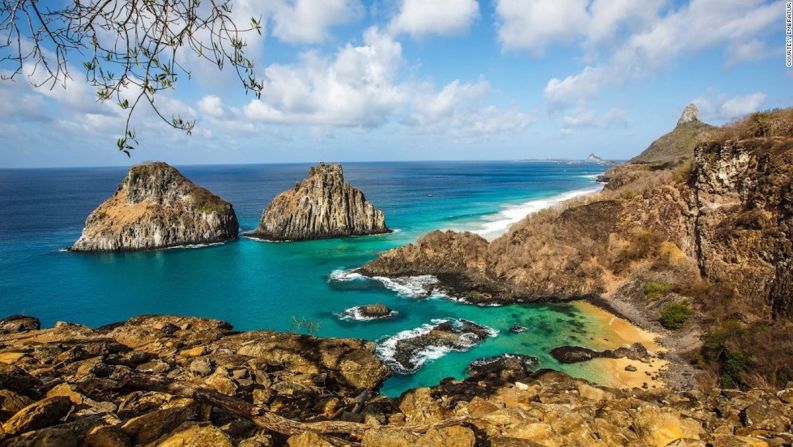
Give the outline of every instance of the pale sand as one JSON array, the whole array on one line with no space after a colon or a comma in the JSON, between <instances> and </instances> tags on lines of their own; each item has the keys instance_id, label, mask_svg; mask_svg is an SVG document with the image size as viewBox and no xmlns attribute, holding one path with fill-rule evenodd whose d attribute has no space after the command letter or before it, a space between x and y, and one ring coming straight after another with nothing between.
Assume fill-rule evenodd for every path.
<instances>
[{"instance_id":1,"label":"pale sand","mask_svg":"<svg viewBox=\"0 0 793 447\"><path fill-rule=\"evenodd\" d=\"M584 363L587 367L597 371L598 381L601 385L622 389L641 388L646 384L646 389L666 388L665 384L660 378L660 371L668 366L669 362L658 358L655 354L666 350L656 340L659 335L635 326L630 322L588 302L579 301L572 304L588 316L592 323L592 333L602 335L596 335L592 338L590 347L601 350L608 349L614 349L635 343L641 343L651 353L652 357L649 363L623 358L618 359L600 358L594 359ZM633 372L624 369L630 364L637 370Z\"/></svg>"}]
</instances>

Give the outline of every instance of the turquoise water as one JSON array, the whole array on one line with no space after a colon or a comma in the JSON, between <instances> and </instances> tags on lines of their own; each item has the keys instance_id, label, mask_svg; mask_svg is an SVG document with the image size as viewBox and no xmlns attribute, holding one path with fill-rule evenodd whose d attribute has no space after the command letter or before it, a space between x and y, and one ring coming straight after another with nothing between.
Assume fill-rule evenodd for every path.
<instances>
[{"instance_id":1,"label":"turquoise water","mask_svg":"<svg viewBox=\"0 0 793 447\"><path fill-rule=\"evenodd\" d=\"M246 239L211 247L114 254L78 254L61 251L78 237L86 215L97 205L112 194L125 173L123 168L0 170L0 314L27 314L39 317L46 326L61 320L98 326L149 313L191 315L227 320L240 330L260 329L291 330L293 317L320 323L316 335L378 339L422 326L435 319L465 318L498 330L499 334L467 352L452 352L427 363L416 374L392 377L383 390L392 395L411 387L436 384L443 377L463 377L465 366L476 358L512 351L540 357L542 366L565 369L546 354L551 348L573 342L586 343L593 330L587 316L571 305L549 304L480 308L441 298L417 299L397 294L376 281L330 281L332 272L354 268L374 258L381 251L413 241L423 233L438 228L482 230L487 225L494 227L533 205L516 206L574 191L597 188L592 176L602 171L598 165L526 162L423 162L419 163L345 163L345 175L350 182L362 189L372 202L385 211L387 224L397 231L388 235L292 243L269 243ZM233 203L244 231L255 228L262 209L275 194L290 187L306 175L308 165L186 166L179 169L188 177ZM398 318L369 322L341 321L335 314L349 307L379 301L400 312ZM521 334L509 334L508 329L517 323L529 329Z\"/></svg>"}]
</instances>

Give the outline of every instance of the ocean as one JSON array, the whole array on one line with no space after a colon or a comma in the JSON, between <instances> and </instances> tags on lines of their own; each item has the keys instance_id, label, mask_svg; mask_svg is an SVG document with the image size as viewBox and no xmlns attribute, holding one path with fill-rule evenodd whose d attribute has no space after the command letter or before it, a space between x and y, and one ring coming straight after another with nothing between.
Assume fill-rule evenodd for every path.
<instances>
[{"instance_id":1,"label":"ocean","mask_svg":"<svg viewBox=\"0 0 793 447\"><path fill-rule=\"evenodd\" d=\"M601 320L577 304L536 304L480 308L440 296L416 298L420 280L397 283L354 277L348 273L385 250L405 244L434 229L471 230L491 239L530 212L571 197L601 188L594 180L603 166L580 163L516 161L512 162L405 162L344 164L345 178L365 193L366 197L385 212L387 224L396 231L386 235L304 242L270 243L243 238L227 244L132 253L80 254L63 250L78 238L87 214L115 191L126 172L125 168L93 168L0 170L0 314L36 315L46 327L63 320L95 327L127 319L138 314L178 314L223 319L239 330L295 330L294 319L315 322L315 336L356 337L380 342L379 354L387 359L389 341L426 329L428 324L446 319L467 319L492 328L493 337L464 352L429 350L420 354L422 366L413 374L395 374L381 390L392 396L412 387L433 385L446 377L464 378L466 366L475 359L509 352L537 356L541 365L598 382L601 373L583 365L560 365L547 352L563 344L593 345L608 330ZM308 164L261 165L177 166L185 176L234 204L243 232L255 228L263 208L274 196L306 177ZM344 309L380 301L399 313L390 320L356 321L339 318ZM513 334L509 330L514 324L526 327L525 333Z\"/></svg>"}]
</instances>

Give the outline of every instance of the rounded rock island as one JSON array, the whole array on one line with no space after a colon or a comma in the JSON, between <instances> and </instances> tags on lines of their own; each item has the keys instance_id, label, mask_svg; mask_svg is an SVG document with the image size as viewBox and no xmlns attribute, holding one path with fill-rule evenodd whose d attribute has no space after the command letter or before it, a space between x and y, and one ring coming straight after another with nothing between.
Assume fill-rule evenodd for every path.
<instances>
[{"instance_id":1,"label":"rounded rock island","mask_svg":"<svg viewBox=\"0 0 793 447\"><path fill-rule=\"evenodd\" d=\"M97 207L88 217L81 236L71 247L70 251L131 251L223 242L236 239L239 229L238 220L231 204L203 188L196 185L171 166L162 162L151 162L133 166L119 186L114 195Z\"/></svg>"}]
</instances>

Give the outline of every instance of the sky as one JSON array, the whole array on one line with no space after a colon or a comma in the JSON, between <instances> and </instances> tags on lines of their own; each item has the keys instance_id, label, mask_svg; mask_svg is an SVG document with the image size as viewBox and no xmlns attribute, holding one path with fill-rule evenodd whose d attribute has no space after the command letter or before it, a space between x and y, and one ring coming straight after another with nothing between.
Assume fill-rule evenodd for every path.
<instances>
[{"instance_id":1,"label":"sky","mask_svg":"<svg viewBox=\"0 0 793 447\"><path fill-rule=\"evenodd\" d=\"M232 15L246 25L252 16L262 21L262 34L246 34L247 51L264 86L260 99L245 93L234 73L199 61L187 52L182 60L192 75L181 77L172 91L158 93L157 105L165 115L178 114L197 123L190 137L156 120L150 110L138 110L132 120L139 143L129 158L116 150L116 140L123 131L125 115L116 104L98 101L95 89L85 82L81 56L73 53L71 78L55 88L35 87L24 76L0 82L0 168L128 165L154 159L177 164L275 163L337 161L583 159L591 152L608 159L627 159L641 152L652 140L672 129L686 104L697 103L704 121L719 125L758 110L793 106L793 69L785 67L785 1L730 0L232 0Z\"/></svg>"}]
</instances>

